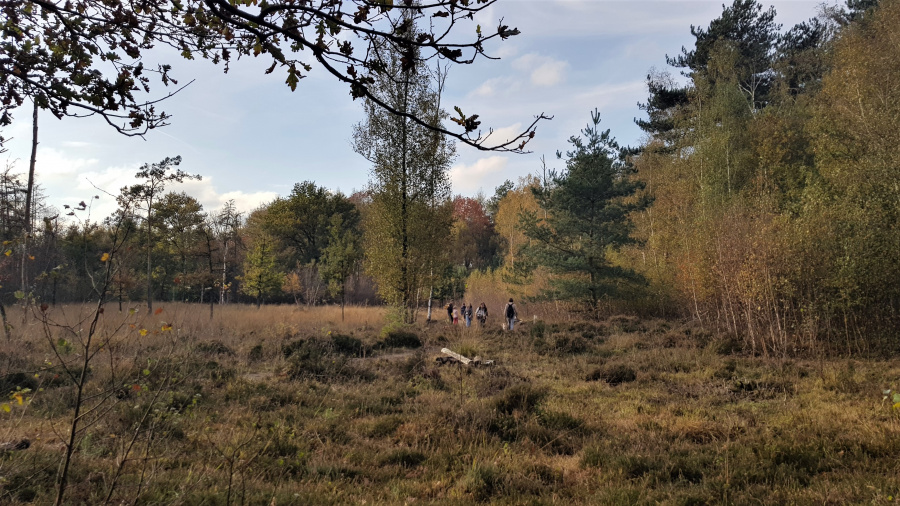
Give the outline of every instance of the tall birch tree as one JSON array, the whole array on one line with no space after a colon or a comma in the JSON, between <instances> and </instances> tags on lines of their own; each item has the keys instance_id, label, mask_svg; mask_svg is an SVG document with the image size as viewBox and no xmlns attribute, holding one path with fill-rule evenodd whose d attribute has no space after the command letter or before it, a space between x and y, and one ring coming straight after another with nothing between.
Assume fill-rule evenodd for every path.
<instances>
[{"instance_id":1,"label":"tall birch tree","mask_svg":"<svg viewBox=\"0 0 900 506\"><path fill-rule=\"evenodd\" d=\"M365 119L354 128L353 148L372 164L369 188L372 199L370 208L365 217L364 232L367 271L376 282L380 295L390 304L401 310L403 321L409 323L415 320L415 309L433 284L436 273L443 272L452 221L451 193L448 170L456 154L454 144L435 130L448 115L441 109L440 94L446 72L440 68L430 69L419 56L415 45L409 44L403 53L394 51L375 40L369 44L374 58L384 69L370 88L371 92L402 115L391 114L371 99L364 104ZM396 24L395 31L398 37L410 41L419 35L411 12ZM410 117L427 118L430 128L413 121Z\"/></svg>"}]
</instances>

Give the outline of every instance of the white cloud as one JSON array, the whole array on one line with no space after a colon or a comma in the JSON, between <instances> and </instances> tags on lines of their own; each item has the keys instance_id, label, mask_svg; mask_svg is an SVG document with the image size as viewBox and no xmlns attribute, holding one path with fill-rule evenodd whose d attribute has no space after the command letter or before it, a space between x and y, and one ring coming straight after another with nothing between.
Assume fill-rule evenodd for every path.
<instances>
[{"instance_id":1,"label":"white cloud","mask_svg":"<svg viewBox=\"0 0 900 506\"><path fill-rule=\"evenodd\" d=\"M241 212L248 213L263 204L270 202L279 196L277 192L267 191L259 191L248 193L239 190L220 193L213 184L213 178L205 178L199 181L195 180L186 181L182 184L172 187L172 191L183 191L197 199L207 212L214 211L221 208L228 200L234 200L236 209Z\"/></svg>"},{"instance_id":2,"label":"white cloud","mask_svg":"<svg viewBox=\"0 0 900 506\"><path fill-rule=\"evenodd\" d=\"M87 142L79 141L66 141L62 142L63 147L76 148L82 148L91 146L91 144Z\"/></svg>"},{"instance_id":3,"label":"white cloud","mask_svg":"<svg viewBox=\"0 0 900 506\"><path fill-rule=\"evenodd\" d=\"M532 83L538 86L545 87L555 86L564 80L564 72L568 67L568 63L564 61L558 61L555 60L546 62L533 71L531 75L531 79Z\"/></svg>"},{"instance_id":4,"label":"white cloud","mask_svg":"<svg viewBox=\"0 0 900 506\"><path fill-rule=\"evenodd\" d=\"M518 58L512 62L512 67L518 70L525 71L529 70L535 66L536 66L537 62L541 61L543 57L542 57L536 53L530 53L522 56Z\"/></svg>"},{"instance_id":5,"label":"white cloud","mask_svg":"<svg viewBox=\"0 0 900 506\"><path fill-rule=\"evenodd\" d=\"M554 86L561 83L565 80L565 72L569 66L568 62L537 54L538 53L529 53L513 61L512 65L515 69L530 73L530 80L533 85L541 87L547 87Z\"/></svg>"},{"instance_id":6,"label":"white cloud","mask_svg":"<svg viewBox=\"0 0 900 506\"><path fill-rule=\"evenodd\" d=\"M262 205L272 201L280 195L275 192L263 192L245 193L241 191L233 191L217 195L218 205L213 208L216 209L220 208L229 200L234 200L236 209L246 214Z\"/></svg>"},{"instance_id":7,"label":"white cloud","mask_svg":"<svg viewBox=\"0 0 900 506\"><path fill-rule=\"evenodd\" d=\"M38 147L36 163L36 173L42 178L57 178L61 176L69 177L73 174L97 164L98 160L94 158L70 157L66 152L50 147L46 148Z\"/></svg>"},{"instance_id":8,"label":"white cloud","mask_svg":"<svg viewBox=\"0 0 900 506\"><path fill-rule=\"evenodd\" d=\"M121 166L107 167L101 170L78 171L77 182L75 189L79 190L102 191L114 195L119 193L120 188L138 183L134 176L139 169L139 165L129 166Z\"/></svg>"},{"instance_id":9,"label":"white cloud","mask_svg":"<svg viewBox=\"0 0 900 506\"><path fill-rule=\"evenodd\" d=\"M483 187L485 179L497 173L501 172L507 167L508 159L502 156L490 156L492 157L482 158L469 165L462 164L451 167L450 172L450 177L455 193L473 194L479 189Z\"/></svg>"},{"instance_id":10,"label":"white cloud","mask_svg":"<svg viewBox=\"0 0 900 506\"><path fill-rule=\"evenodd\" d=\"M502 82L503 78L494 78L486 81L473 91L472 91L470 95L479 96L483 96L485 97L494 95L497 91L498 85Z\"/></svg>"},{"instance_id":11,"label":"white cloud","mask_svg":"<svg viewBox=\"0 0 900 506\"><path fill-rule=\"evenodd\" d=\"M505 97L510 93L518 92L522 88L521 83L521 79L514 77L507 76L492 78L485 81L478 87L469 93L466 98L489 98L494 100L498 97Z\"/></svg>"},{"instance_id":12,"label":"white cloud","mask_svg":"<svg viewBox=\"0 0 900 506\"><path fill-rule=\"evenodd\" d=\"M591 104L601 110L624 106L631 108L639 101L646 99L646 85L643 79L622 83L606 84L594 87L585 92L577 94L573 102L580 103Z\"/></svg>"},{"instance_id":13,"label":"white cloud","mask_svg":"<svg viewBox=\"0 0 900 506\"><path fill-rule=\"evenodd\" d=\"M139 183L134 176L141 164L136 163L91 170L79 170L69 169L64 178L59 177L48 180L42 177L41 184L45 186L51 204L61 210L64 205L76 206L81 200L91 205L90 216L85 213L80 214L78 218L98 221L112 214L117 208L116 196L121 188ZM215 185L212 177L205 177L201 180L187 180L183 183L173 183L166 186L165 192L184 192L199 200L206 212L214 212L221 208L228 200L234 200L238 211L248 213L263 204L271 201L279 195L274 191L255 191L247 192L239 190L220 191ZM52 155L58 157L58 165L64 167L75 167L79 159L71 160L66 159L63 154L57 152ZM96 165L97 160L90 160L90 164L83 162L80 166ZM45 154L42 159L46 162L51 157Z\"/></svg>"}]
</instances>

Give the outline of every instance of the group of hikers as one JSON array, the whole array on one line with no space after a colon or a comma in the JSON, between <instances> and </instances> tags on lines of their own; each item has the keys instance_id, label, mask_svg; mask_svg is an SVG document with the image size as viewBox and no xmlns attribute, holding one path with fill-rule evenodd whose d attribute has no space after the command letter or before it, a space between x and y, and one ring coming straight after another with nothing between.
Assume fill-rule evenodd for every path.
<instances>
[{"instance_id":1,"label":"group of hikers","mask_svg":"<svg viewBox=\"0 0 900 506\"><path fill-rule=\"evenodd\" d=\"M471 304L463 303L460 308L456 308L451 301L447 306L448 319L451 325L458 325L461 317L467 328L471 326L473 315L478 321L481 327L485 326L488 315L488 310L486 305L483 301L477 309ZM510 330L514 330L515 323L518 319L517 309L511 297L503 310L507 323L506 329Z\"/></svg>"}]
</instances>

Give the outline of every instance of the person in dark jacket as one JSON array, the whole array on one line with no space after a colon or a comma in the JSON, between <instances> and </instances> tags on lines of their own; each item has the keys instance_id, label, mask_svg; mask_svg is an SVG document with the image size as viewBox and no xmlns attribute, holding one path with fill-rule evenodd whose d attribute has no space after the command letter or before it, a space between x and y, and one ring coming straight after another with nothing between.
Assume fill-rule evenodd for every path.
<instances>
[{"instance_id":1,"label":"person in dark jacket","mask_svg":"<svg viewBox=\"0 0 900 506\"><path fill-rule=\"evenodd\" d=\"M517 320L517 310L512 298L510 298L504 310L505 316L507 320L508 326L508 330L513 331L514 329L514 325Z\"/></svg>"}]
</instances>

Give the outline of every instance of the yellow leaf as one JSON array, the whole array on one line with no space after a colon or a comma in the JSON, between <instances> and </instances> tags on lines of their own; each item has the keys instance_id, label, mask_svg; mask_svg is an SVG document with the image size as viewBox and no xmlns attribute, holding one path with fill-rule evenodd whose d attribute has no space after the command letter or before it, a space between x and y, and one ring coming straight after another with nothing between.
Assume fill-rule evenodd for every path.
<instances>
[{"instance_id":1,"label":"yellow leaf","mask_svg":"<svg viewBox=\"0 0 900 506\"><path fill-rule=\"evenodd\" d=\"M893 404L893 408L896 409L900 409L900 402Z\"/></svg>"},{"instance_id":2,"label":"yellow leaf","mask_svg":"<svg viewBox=\"0 0 900 506\"><path fill-rule=\"evenodd\" d=\"M2 408L2 410L8 413L11 411L11 408L9 404L4 403L0 408Z\"/></svg>"},{"instance_id":3,"label":"yellow leaf","mask_svg":"<svg viewBox=\"0 0 900 506\"><path fill-rule=\"evenodd\" d=\"M101 257L101 262L107 262L109 259L109 253L103 253L103 255Z\"/></svg>"},{"instance_id":4,"label":"yellow leaf","mask_svg":"<svg viewBox=\"0 0 900 506\"><path fill-rule=\"evenodd\" d=\"M31 261L35 260L35 257L33 255L30 255L28 256L29 260L33 260Z\"/></svg>"},{"instance_id":5,"label":"yellow leaf","mask_svg":"<svg viewBox=\"0 0 900 506\"><path fill-rule=\"evenodd\" d=\"M148 332L146 329L140 329L139 334L142 336L146 336Z\"/></svg>"},{"instance_id":6,"label":"yellow leaf","mask_svg":"<svg viewBox=\"0 0 900 506\"><path fill-rule=\"evenodd\" d=\"M17 402L20 405L24 404L23 403L23 398L21 394L16 393L16 394L13 395L13 397Z\"/></svg>"},{"instance_id":7,"label":"yellow leaf","mask_svg":"<svg viewBox=\"0 0 900 506\"><path fill-rule=\"evenodd\" d=\"M11 255L12 251L11 249L5 252L5 256L7 256L7 257Z\"/></svg>"}]
</instances>

